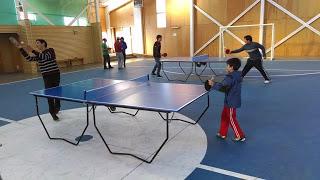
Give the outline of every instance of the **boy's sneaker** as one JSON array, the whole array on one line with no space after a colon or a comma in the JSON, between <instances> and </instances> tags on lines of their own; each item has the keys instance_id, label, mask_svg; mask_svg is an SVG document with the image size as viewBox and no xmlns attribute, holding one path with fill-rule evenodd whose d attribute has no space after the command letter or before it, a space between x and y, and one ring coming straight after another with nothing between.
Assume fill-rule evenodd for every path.
<instances>
[{"instance_id":1,"label":"boy's sneaker","mask_svg":"<svg viewBox=\"0 0 320 180\"><path fill-rule=\"evenodd\" d=\"M265 79L264 84L268 84L272 81L270 80L266 80Z\"/></svg>"},{"instance_id":2,"label":"boy's sneaker","mask_svg":"<svg viewBox=\"0 0 320 180\"><path fill-rule=\"evenodd\" d=\"M223 136L219 133L217 133L216 136L218 138L225 140L226 138L226 136Z\"/></svg>"},{"instance_id":3,"label":"boy's sneaker","mask_svg":"<svg viewBox=\"0 0 320 180\"><path fill-rule=\"evenodd\" d=\"M151 74L152 75L156 75L153 71Z\"/></svg>"},{"instance_id":4,"label":"boy's sneaker","mask_svg":"<svg viewBox=\"0 0 320 180\"><path fill-rule=\"evenodd\" d=\"M157 75L158 78L162 78L162 76L161 75Z\"/></svg>"},{"instance_id":5,"label":"boy's sneaker","mask_svg":"<svg viewBox=\"0 0 320 180\"><path fill-rule=\"evenodd\" d=\"M247 139L245 137L241 137L239 138L234 138L233 141L238 142L243 142Z\"/></svg>"}]
</instances>

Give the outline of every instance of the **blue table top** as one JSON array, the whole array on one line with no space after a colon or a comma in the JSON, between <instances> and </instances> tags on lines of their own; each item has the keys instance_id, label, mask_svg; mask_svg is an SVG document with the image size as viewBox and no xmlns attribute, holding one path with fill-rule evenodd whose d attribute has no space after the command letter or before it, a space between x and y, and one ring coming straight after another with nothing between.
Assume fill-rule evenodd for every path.
<instances>
[{"instance_id":1,"label":"blue table top","mask_svg":"<svg viewBox=\"0 0 320 180\"><path fill-rule=\"evenodd\" d=\"M122 82L121 80L104 79L94 78L95 79L91 79L77 82L70 84L60 86L52 88L31 92L30 94L43 97L50 97L55 98L72 101L79 102L86 102L85 95L85 91L89 91L90 90L95 89Z\"/></svg>"},{"instance_id":2,"label":"blue table top","mask_svg":"<svg viewBox=\"0 0 320 180\"><path fill-rule=\"evenodd\" d=\"M157 83L148 81L144 81L140 79L127 81L104 79L92 79L49 89L32 92L32 95L44 97L51 97L76 102L82 102L90 104L112 106L137 109L166 112L177 112L200 97L206 94L207 92L202 85L166 83Z\"/></svg>"}]
</instances>

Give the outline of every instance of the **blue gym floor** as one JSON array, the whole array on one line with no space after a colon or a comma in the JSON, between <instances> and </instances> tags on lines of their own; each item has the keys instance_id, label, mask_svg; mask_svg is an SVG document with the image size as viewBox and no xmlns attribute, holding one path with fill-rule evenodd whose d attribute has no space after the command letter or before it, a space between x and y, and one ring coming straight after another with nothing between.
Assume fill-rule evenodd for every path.
<instances>
[{"instance_id":1,"label":"blue gym floor","mask_svg":"<svg viewBox=\"0 0 320 180\"><path fill-rule=\"evenodd\" d=\"M199 123L207 135L208 144L206 155L200 164L205 166L265 179L289 179L293 180L310 179L319 179L320 173L318 164L320 160L320 120L319 99L320 93L320 61L266 61L264 65L272 79L272 83L267 85L263 84L263 79L254 68L244 80L242 88L242 107L237 111L239 122L247 137L247 141L243 143L235 143L231 141L233 134L230 129L228 141L222 141L214 137L219 127L224 95L219 92L210 92L211 104L210 108ZM27 93L36 90L43 89L42 77L33 79L0 85L0 110L0 127L8 124L7 120L19 121L36 115L35 109L34 98ZM109 70L103 70L103 68L97 68L62 74L61 84L65 84L96 77L116 79L130 79L150 73L154 63L150 60L129 63L126 69L120 71L116 68ZM203 169L197 168L186 179L237 179L231 175ZM202 108L205 103L205 99L201 99L184 109L181 113L193 119L199 115L199 107ZM71 103L63 102L62 109L76 108L80 105ZM47 113L47 104L45 100L41 100L40 105L43 113ZM166 67L167 71L180 72L174 63L171 67ZM223 73L224 64L217 64L216 68L218 73ZM164 77L160 79L153 78L152 81L167 82ZM195 79L187 83L201 83ZM171 76L180 77L176 73Z\"/></svg>"}]
</instances>

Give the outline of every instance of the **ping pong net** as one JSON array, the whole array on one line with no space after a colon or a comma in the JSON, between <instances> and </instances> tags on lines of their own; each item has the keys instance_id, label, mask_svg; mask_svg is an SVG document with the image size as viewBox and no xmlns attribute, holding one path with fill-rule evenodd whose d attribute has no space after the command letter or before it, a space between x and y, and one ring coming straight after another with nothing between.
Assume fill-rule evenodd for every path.
<instances>
[{"instance_id":1,"label":"ping pong net","mask_svg":"<svg viewBox=\"0 0 320 180\"><path fill-rule=\"evenodd\" d=\"M199 55L197 56L193 56L192 59L193 62L205 62L209 60L209 55Z\"/></svg>"},{"instance_id":2,"label":"ping pong net","mask_svg":"<svg viewBox=\"0 0 320 180\"><path fill-rule=\"evenodd\" d=\"M107 96L112 97L119 96L123 96L129 93L134 91L136 87L147 85L147 83L145 83L149 81L149 75L146 75L133 79L125 81L122 81L118 83L109 85L106 86L84 91L84 99L88 101L99 101L99 99L100 99Z\"/></svg>"}]
</instances>

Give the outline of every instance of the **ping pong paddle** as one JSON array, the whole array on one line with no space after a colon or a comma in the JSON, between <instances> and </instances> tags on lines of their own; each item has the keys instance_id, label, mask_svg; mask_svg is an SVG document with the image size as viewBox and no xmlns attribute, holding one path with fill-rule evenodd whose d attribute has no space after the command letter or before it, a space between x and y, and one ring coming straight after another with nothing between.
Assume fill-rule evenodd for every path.
<instances>
[{"instance_id":1,"label":"ping pong paddle","mask_svg":"<svg viewBox=\"0 0 320 180\"><path fill-rule=\"evenodd\" d=\"M10 35L9 40L13 45L14 45L19 48L20 47L22 46L20 45L24 43L22 41L21 43L16 40L16 38L15 38L11 36Z\"/></svg>"},{"instance_id":2,"label":"ping pong paddle","mask_svg":"<svg viewBox=\"0 0 320 180\"><path fill-rule=\"evenodd\" d=\"M205 90L210 91L212 87L209 83L210 80L212 81L214 80L214 76L212 76L212 78L209 80L207 80L205 81L204 86Z\"/></svg>"},{"instance_id":3,"label":"ping pong paddle","mask_svg":"<svg viewBox=\"0 0 320 180\"><path fill-rule=\"evenodd\" d=\"M162 55L163 57L167 57L167 53L163 53Z\"/></svg>"},{"instance_id":4,"label":"ping pong paddle","mask_svg":"<svg viewBox=\"0 0 320 180\"><path fill-rule=\"evenodd\" d=\"M228 54L232 53L231 52L230 49L225 49L225 53Z\"/></svg>"},{"instance_id":5,"label":"ping pong paddle","mask_svg":"<svg viewBox=\"0 0 320 180\"><path fill-rule=\"evenodd\" d=\"M211 87L210 83L209 85L209 80L206 80L204 84L204 87L206 91L210 91Z\"/></svg>"}]
</instances>

